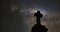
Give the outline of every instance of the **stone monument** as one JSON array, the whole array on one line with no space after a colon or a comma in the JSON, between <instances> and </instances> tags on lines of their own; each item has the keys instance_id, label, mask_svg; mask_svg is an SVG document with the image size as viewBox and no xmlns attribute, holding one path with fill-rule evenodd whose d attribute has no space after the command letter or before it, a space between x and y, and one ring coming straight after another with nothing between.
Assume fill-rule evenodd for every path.
<instances>
[{"instance_id":1,"label":"stone monument","mask_svg":"<svg viewBox=\"0 0 60 32\"><path fill-rule=\"evenodd\" d=\"M48 30L45 26L41 25L41 18L44 16L39 12L41 11L36 11L38 12L33 15L36 17L36 23L32 28L31 32L47 32Z\"/></svg>"}]
</instances>

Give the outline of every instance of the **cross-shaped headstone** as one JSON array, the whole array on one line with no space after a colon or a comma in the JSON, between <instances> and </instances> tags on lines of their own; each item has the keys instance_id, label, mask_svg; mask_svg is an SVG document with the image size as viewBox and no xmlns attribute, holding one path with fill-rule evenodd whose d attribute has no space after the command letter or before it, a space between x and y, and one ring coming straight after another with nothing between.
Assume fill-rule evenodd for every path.
<instances>
[{"instance_id":1,"label":"cross-shaped headstone","mask_svg":"<svg viewBox=\"0 0 60 32\"><path fill-rule=\"evenodd\" d=\"M32 28L31 32L47 32L48 30L46 27L40 24L41 20L40 20L42 17L43 15L39 12L41 11L36 11L38 12L33 15L37 18L36 21L37 19L36 23L37 22Z\"/></svg>"},{"instance_id":2,"label":"cross-shaped headstone","mask_svg":"<svg viewBox=\"0 0 60 32\"><path fill-rule=\"evenodd\" d=\"M44 16L39 12L41 11L36 11L38 12L33 15L37 18L36 19L37 24L40 24L41 21L39 20Z\"/></svg>"}]
</instances>

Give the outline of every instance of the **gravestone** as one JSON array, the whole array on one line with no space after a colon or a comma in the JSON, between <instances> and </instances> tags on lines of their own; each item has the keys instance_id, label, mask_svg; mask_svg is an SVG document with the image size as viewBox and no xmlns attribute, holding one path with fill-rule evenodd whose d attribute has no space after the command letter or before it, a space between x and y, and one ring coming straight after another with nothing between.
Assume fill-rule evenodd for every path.
<instances>
[{"instance_id":1,"label":"gravestone","mask_svg":"<svg viewBox=\"0 0 60 32\"><path fill-rule=\"evenodd\" d=\"M36 17L36 23L32 28L31 32L47 32L48 30L45 26L41 25L41 18L44 16L39 12L41 11L36 11L38 12L33 15Z\"/></svg>"}]
</instances>

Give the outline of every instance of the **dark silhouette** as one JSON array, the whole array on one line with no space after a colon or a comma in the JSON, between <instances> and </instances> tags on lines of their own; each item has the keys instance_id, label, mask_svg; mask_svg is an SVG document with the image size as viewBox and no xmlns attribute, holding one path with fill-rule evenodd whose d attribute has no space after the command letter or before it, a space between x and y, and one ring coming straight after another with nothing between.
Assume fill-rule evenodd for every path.
<instances>
[{"instance_id":1,"label":"dark silhouette","mask_svg":"<svg viewBox=\"0 0 60 32\"><path fill-rule=\"evenodd\" d=\"M36 17L36 24L32 27L32 31L30 32L47 32L48 30L45 26L41 25L40 21L41 23L41 18L44 16L39 12L41 11L36 11L38 12L33 15Z\"/></svg>"}]
</instances>

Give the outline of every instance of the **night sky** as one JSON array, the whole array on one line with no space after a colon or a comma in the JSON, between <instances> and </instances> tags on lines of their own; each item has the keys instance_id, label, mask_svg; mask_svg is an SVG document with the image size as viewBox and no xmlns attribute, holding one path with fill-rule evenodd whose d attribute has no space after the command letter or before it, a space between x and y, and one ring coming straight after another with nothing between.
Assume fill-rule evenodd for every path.
<instances>
[{"instance_id":1,"label":"night sky","mask_svg":"<svg viewBox=\"0 0 60 32\"><path fill-rule=\"evenodd\" d=\"M35 23L36 21L35 22L36 18L34 17L34 13L39 10L39 12L40 10L43 15L43 18L41 20L41 24L46 26L48 28L48 32L60 32L60 1L58 0L0 0L0 16L1 30L3 32L30 32L32 27Z\"/></svg>"}]
</instances>

